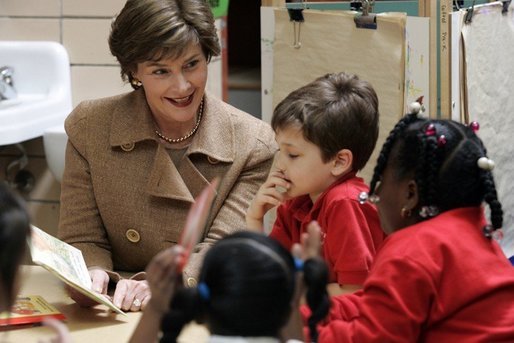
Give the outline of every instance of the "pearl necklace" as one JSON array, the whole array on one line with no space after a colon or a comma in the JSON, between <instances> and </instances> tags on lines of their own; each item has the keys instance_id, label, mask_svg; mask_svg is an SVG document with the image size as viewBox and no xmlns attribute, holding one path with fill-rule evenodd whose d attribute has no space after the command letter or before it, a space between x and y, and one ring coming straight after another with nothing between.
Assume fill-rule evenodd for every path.
<instances>
[{"instance_id":1,"label":"pearl necklace","mask_svg":"<svg viewBox=\"0 0 514 343\"><path fill-rule=\"evenodd\" d=\"M200 124L202 118L203 112L203 106L204 102L203 97L199 107L198 113L198 117L194 128L188 133L185 136L175 139L164 136L162 133L157 130L155 130L155 132L159 138L160 138L171 144L174 144L182 142L186 140L195 134Z\"/></svg>"}]
</instances>

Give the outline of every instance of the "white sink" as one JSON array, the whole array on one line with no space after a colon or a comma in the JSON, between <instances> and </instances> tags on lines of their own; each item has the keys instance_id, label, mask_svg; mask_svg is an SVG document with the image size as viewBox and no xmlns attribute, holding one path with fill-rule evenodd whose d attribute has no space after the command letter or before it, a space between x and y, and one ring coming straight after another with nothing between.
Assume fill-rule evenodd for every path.
<instances>
[{"instance_id":1,"label":"white sink","mask_svg":"<svg viewBox=\"0 0 514 343\"><path fill-rule=\"evenodd\" d=\"M64 170L65 160L65 152L68 138L64 128L64 121L62 123L56 126L46 129L43 136L44 149L47 162L49 168L52 173L57 181L61 182Z\"/></svg>"},{"instance_id":2,"label":"white sink","mask_svg":"<svg viewBox=\"0 0 514 343\"><path fill-rule=\"evenodd\" d=\"M0 146L14 144L41 136L48 128L62 124L72 108L71 99L70 68L68 55L64 47L60 43L41 41L0 41L0 67L5 66L12 67L14 72L12 78L14 87L17 92L17 97L9 100L0 100Z\"/></svg>"}]
</instances>

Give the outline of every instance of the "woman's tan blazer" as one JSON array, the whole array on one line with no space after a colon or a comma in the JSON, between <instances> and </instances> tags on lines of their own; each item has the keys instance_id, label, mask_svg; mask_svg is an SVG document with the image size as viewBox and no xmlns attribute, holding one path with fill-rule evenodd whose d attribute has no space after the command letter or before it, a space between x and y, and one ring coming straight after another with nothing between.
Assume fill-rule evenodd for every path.
<instances>
[{"instance_id":1,"label":"woman's tan blazer","mask_svg":"<svg viewBox=\"0 0 514 343\"><path fill-rule=\"evenodd\" d=\"M80 103L66 120L65 126L68 137L65 168L62 182L59 237L82 251L88 267L98 266L107 270L114 282L120 278L118 272L126 272L138 279L144 278L144 274L132 275L143 271L156 253L175 244L179 239L189 209L195 198L214 177L220 177L221 181L202 242L198 244L184 272L189 284L194 284L203 255L208 247L227 234L244 228L247 207L269 172L276 146L273 133L269 125L207 94L205 98L204 113L200 126L178 167L174 165L167 150L157 139L153 120L142 89L124 95Z\"/></svg>"}]
</instances>

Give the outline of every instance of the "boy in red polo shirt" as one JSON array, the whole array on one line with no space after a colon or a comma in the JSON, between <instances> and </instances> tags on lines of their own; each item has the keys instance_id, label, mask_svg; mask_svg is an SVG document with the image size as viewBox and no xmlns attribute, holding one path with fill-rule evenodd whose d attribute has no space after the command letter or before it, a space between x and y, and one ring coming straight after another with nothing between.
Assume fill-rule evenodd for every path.
<instances>
[{"instance_id":1,"label":"boy in red polo shirt","mask_svg":"<svg viewBox=\"0 0 514 343\"><path fill-rule=\"evenodd\" d=\"M365 166L376 144L378 133L378 98L371 84L356 77L342 72L323 76L289 94L275 109L271 124L276 134L276 140L280 148L275 167L257 193L248 210L246 220L249 229L262 230L264 213L278 205L277 217L270 235L290 250L293 243L298 243L309 222L317 220L322 230L322 254L329 267L329 293L333 295L353 291L360 288L368 274L373 258L384 237L374 205L367 203L361 206L357 199L360 192L367 192L369 187L355 174Z\"/></svg>"}]
</instances>

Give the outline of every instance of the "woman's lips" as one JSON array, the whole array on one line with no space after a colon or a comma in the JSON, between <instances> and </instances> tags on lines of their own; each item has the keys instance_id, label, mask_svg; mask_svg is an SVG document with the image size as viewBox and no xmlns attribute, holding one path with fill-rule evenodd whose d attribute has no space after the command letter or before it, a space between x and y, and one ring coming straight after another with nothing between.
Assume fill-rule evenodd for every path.
<instances>
[{"instance_id":1,"label":"woman's lips","mask_svg":"<svg viewBox=\"0 0 514 343\"><path fill-rule=\"evenodd\" d=\"M185 107L189 106L192 102L194 98L194 93L186 97L180 98L172 98L166 97L167 100L175 106L178 107Z\"/></svg>"}]
</instances>

